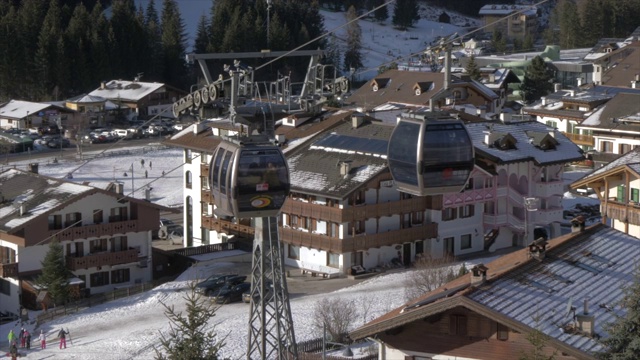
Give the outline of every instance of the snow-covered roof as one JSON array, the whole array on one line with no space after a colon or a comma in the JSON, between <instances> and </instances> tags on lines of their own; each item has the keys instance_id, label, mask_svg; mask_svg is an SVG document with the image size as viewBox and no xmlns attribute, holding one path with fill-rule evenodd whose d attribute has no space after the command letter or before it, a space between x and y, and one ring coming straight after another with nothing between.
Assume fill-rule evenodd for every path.
<instances>
[{"instance_id":1,"label":"snow-covered roof","mask_svg":"<svg viewBox=\"0 0 640 360\"><path fill-rule=\"evenodd\" d=\"M106 101L106 98L99 96L84 94L71 98L67 100L68 102L77 103L102 103Z\"/></svg>"},{"instance_id":2,"label":"snow-covered roof","mask_svg":"<svg viewBox=\"0 0 640 360\"><path fill-rule=\"evenodd\" d=\"M508 124L500 122L483 122L481 123L467 123L466 126L470 134L477 154L491 158L495 161L505 163L524 161L531 161L540 165L569 162L584 159L580 148L560 132L553 129L544 124L536 122L524 122ZM514 148L504 150L486 143L486 136L492 132L511 135L516 141ZM532 135L537 133L543 134L550 134L558 143L554 149L544 150L537 146Z\"/></svg>"},{"instance_id":3,"label":"snow-covered roof","mask_svg":"<svg viewBox=\"0 0 640 360\"><path fill-rule=\"evenodd\" d=\"M48 108L54 106L46 103L40 103L17 100L12 100L0 107L0 117L5 118L17 119L21 119L26 117L30 115L36 115L40 112Z\"/></svg>"},{"instance_id":4,"label":"snow-covered roof","mask_svg":"<svg viewBox=\"0 0 640 360\"><path fill-rule=\"evenodd\" d=\"M634 237L601 224L597 224L580 232L575 232L549 241L542 261L533 258L527 248L503 256L485 265L487 281L480 286L471 285L471 276L467 274L394 310L351 333L352 338L358 339L378 333L437 314L451 307L462 306L489 318L496 319L514 330L524 332L537 329L550 338L550 346L562 346L564 351L581 359L603 349L599 337L607 337L605 325L614 321L626 312L619 304L625 293L625 287L633 283L635 267L631 266L640 255L640 242ZM594 336L583 335L579 332L564 330L574 322L573 315L583 314L583 299L589 299L588 313L594 317Z\"/></svg>"},{"instance_id":5,"label":"snow-covered roof","mask_svg":"<svg viewBox=\"0 0 640 360\"><path fill-rule=\"evenodd\" d=\"M136 81L116 80L111 80L99 88L89 93L90 96L96 96L115 101L119 100L126 101L138 101L165 86L163 83L153 83Z\"/></svg>"},{"instance_id":6,"label":"snow-covered roof","mask_svg":"<svg viewBox=\"0 0 640 360\"><path fill-rule=\"evenodd\" d=\"M493 5L485 5L479 10L479 15L500 15L505 16L517 12L519 12L527 16L537 16L537 7L533 6L525 5L506 5L500 4L496 5Z\"/></svg>"},{"instance_id":7,"label":"snow-covered roof","mask_svg":"<svg viewBox=\"0 0 640 360\"><path fill-rule=\"evenodd\" d=\"M14 169L10 169L0 173L0 192L5 200L0 205L0 229L10 231L63 204L80 195L96 189L89 186L44 177L30 172ZM24 214L20 215L20 205L24 208Z\"/></svg>"}]
</instances>

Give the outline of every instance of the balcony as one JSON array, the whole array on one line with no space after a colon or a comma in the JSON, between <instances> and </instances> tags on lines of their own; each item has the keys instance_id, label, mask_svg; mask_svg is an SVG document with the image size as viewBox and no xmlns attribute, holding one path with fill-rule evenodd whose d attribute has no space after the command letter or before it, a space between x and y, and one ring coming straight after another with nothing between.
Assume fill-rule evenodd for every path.
<instances>
[{"instance_id":1,"label":"balcony","mask_svg":"<svg viewBox=\"0 0 640 360\"><path fill-rule=\"evenodd\" d=\"M541 182L535 184L535 196L542 197L548 197L556 195L562 196L564 192L564 185L563 181L550 181L548 182Z\"/></svg>"},{"instance_id":2,"label":"balcony","mask_svg":"<svg viewBox=\"0 0 640 360\"><path fill-rule=\"evenodd\" d=\"M255 229L253 227L245 225L233 223L227 220L218 219L208 216L202 216L202 227L210 230L214 230L225 234L234 235L247 238L253 238L255 233Z\"/></svg>"},{"instance_id":3,"label":"balcony","mask_svg":"<svg viewBox=\"0 0 640 360\"><path fill-rule=\"evenodd\" d=\"M93 237L111 236L115 234L124 234L128 232L138 232L138 220L129 220L127 221L123 221L101 224L86 225L79 227L68 228L59 230L49 230L48 237L55 237L60 240L70 240L85 239Z\"/></svg>"},{"instance_id":4,"label":"balcony","mask_svg":"<svg viewBox=\"0 0 640 360\"><path fill-rule=\"evenodd\" d=\"M212 204L213 204L214 201L213 196L210 190L206 189L201 189L201 201L205 203Z\"/></svg>"},{"instance_id":5,"label":"balcony","mask_svg":"<svg viewBox=\"0 0 640 360\"><path fill-rule=\"evenodd\" d=\"M12 278L17 279L18 277L18 264L19 263L16 262L12 263L0 263L0 277L3 278Z\"/></svg>"},{"instance_id":6,"label":"balcony","mask_svg":"<svg viewBox=\"0 0 640 360\"><path fill-rule=\"evenodd\" d=\"M592 148L595 144L595 142L593 136L591 135L576 134L572 133L562 132L565 136L577 145L591 146Z\"/></svg>"},{"instance_id":7,"label":"balcony","mask_svg":"<svg viewBox=\"0 0 640 360\"><path fill-rule=\"evenodd\" d=\"M325 235L312 233L286 227L280 229L281 239L284 243L318 249L335 253L341 253L357 251L363 251L373 248L378 248L384 246L390 246L407 242L437 237L438 231L438 223L430 223L425 225L410 228L395 230L373 234L363 234L341 239L336 238Z\"/></svg>"},{"instance_id":8,"label":"balcony","mask_svg":"<svg viewBox=\"0 0 640 360\"><path fill-rule=\"evenodd\" d=\"M103 266L109 266L132 263L138 263L139 259L137 249L130 249L125 251L113 252L107 252L83 256L81 257L66 257L66 264L69 269L73 271L77 270Z\"/></svg>"},{"instance_id":9,"label":"balcony","mask_svg":"<svg viewBox=\"0 0 640 360\"><path fill-rule=\"evenodd\" d=\"M636 204L626 204L615 201L609 200L606 204L606 209L605 207L604 212L608 218L616 219L620 221L627 222L633 225L640 225L640 205Z\"/></svg>"},{"instance_id":10,"label":"balcony","mask_svg":"<svg viewBox=\"0 0 640 360\"><path fill-rule=\"evenodd\" d=\"M426 196L396 201L392 201L384 203L356 206L341 209L336 207L330 207L323 205L299 201L292 199L287 199L282 209L284 213L297 215L303 217L308 217L329 222L340 223L363 220L405 213L410 213L427 209L442 209L443 197L439 196L432 197Z\"/></svg>"}]
</instances>

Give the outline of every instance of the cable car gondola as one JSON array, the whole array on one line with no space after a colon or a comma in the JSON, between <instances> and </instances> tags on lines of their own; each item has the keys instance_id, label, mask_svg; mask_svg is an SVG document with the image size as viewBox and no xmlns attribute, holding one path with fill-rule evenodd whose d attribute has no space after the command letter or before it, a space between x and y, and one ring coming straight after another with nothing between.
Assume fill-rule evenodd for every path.
<instances>
[{"instance_id":1,"label":"cable car gondola","mask_svg":"<svg viewBox=\"0 0 640 360\"><path fill-rule=\"evenodd\" d=\"M222 216L233 216L238 218L265 217L277 216L290 190L289 174L286 160L279 147L268 142L260 143L253 143L233 142L223 139L214 152L210 166L209 179L215 206L215 214Z\"/></svg>"},{"instance_id":2,"label":"cable car gondola","mask_svg":"<svg viewBox=\"0 0 640 360\"><path fill-rule=\"evenodd\" d=\"M465 185L474 167L474 150L472 140L463 122L438 112L402 114L391 136L388 147L388 162L391 174L399 190L411 194L418 196L434 195L451 192L460 192Z\"/></svg>"}]
</instances>

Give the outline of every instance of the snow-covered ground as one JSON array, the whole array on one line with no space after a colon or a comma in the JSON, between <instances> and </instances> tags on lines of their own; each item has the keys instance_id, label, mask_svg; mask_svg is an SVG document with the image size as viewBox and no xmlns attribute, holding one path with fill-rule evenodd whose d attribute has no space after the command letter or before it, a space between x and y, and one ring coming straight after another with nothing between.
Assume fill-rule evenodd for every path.
<instances>
[{"instance_id":1,"label":"snow-covered ground","mask_svg":"<svg viewBox=\"0 0 640 360\"><path fill-rule=\"evenodd\" d=\"M190 281L204 278L214 273L224 271L234 264L219 258L219 253L200 257L199 262L184 273L175 281L164 284L146 293L111 302L43 324L42 328L51 342L47 349L41 350L35 345L28 353L28 358L39 359L154 359L153 347L159 345L159 332L167 333L169 324L163 312L161 302L179 309L184 309L183 297ZM132 147L125 151L117 149L119 156L106 156L87 162L62 161L58 163L40 163L40 174L63 179L69 172L73 172L73 181L104 188L114 177L125 182L126 186L125 192L129 193L131 180L130 169L134 165L134 183L136 190L135 197L144 197L143 189L148 183L152 188L152 200L170 206L179 205L182 197L182 164L183 152L178 149L150 150L141 147ZM383 314L405 302L403 286L407 271L380 276L336 292L331 296L339 296L359 302L365 301L372 304L365 317L370 320ZM215 326L218 334L227 335L224 356L233 359L241 359L246 350L248 322L248 306L243 303L223 305L210 325ZM315 302L327 295L322 294L292 298L291 305L297 341L304 341L322 335L311 323ZM58 350L55 335L61 327L71 330L71 341L66 350ZM597 203L596 199L575 196L566 192L564 200L565 208L572 208L578 203ZM576 170L565 173L564 180L568 183L585 175L587 170ZM0 334L7 334L11 328L16 332L20 330L20 324L14 322L0 327ZM0 348L3 352L7 348L6 336L0 337ZM26 327L34 334L39 333L30 322ZM357 326L364 322L364 314L359 314ZM354 348L354 352L366 351L366 347ZM19 167L26 167L26 161L14 164ZM489 262L490 257L471 262ZM144 179L144 170L148 171L149 178ZM142 159L146 160L144 169L140 163ZM31 318L37 314L32 311Z\"/></svg>"}]
</instances>

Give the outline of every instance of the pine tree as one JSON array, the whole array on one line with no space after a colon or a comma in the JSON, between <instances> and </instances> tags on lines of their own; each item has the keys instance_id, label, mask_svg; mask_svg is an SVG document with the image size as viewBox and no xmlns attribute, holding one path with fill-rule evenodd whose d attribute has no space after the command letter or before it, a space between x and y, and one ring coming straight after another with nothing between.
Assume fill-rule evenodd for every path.
<instances>
[{"instance_id":1,"label":"pine tree","mask_svg":"<svg viewBox=\"0 0 640 360\"><path fill-rule=\"evenodd\" d=\"M525 51L533 51L534 49L534 41L532 35L528 34L530 35L526 35L523 41L522 46L522 50Z\"/></svg>"},{"instance_id":2,"label":"pine tree","mask_svg":"<svg viewBox=\"0 0 640 360\"><path fill-rule=\"evenodd\" d=\"M523 94L523 98L525 102L529 102L537 100L551 92L553 88L552 80L553 78L551 73L543 59L539 56L532 59L531 64L526 68L524 80L520 87L520 90Z\"/></svg>"},{"instance_id":3,"label":"pine tree","mask_svg":"<svg viewBox=\"0 0 640 360\"><path fill-rule=\"evenodd\" d=\"M624 315L617 318L614 322L604 325L605 331L610 335L601 341L605 349L603 352L597 354L597 358L605 360L633 360L637 359L640 352L640 333L637 332L640 327L640 267L636 266L634 273L634 278L633 283L629 284L624 290L624 296L620 304L625 311Z\"/></svg>"},{"instance_id":4,"label":"pine tree","mask_svg":"<svg viewBox=\"0 0 640 360\"><path fill-rule=\"evenodd\" d=\"M49 4L48 10L41 28L38 40L38 48L36 54L36 60L37 72L40 79L41 86L38 92L39 98L46 100L52 100L51 96L53 89L57 84L56 80L56 67L59 62L66 60L58 57L59 51L62 50L57 47L59 39L62 33L62 27L60 21L61 15L61 11L58 5L58 0L51 0Z\"/></svg>"},{"instance_id":5,"label":"pine tree","mask_svg":"<svg viewBox=\"0 0 640 360\"><path fill-rule=\"evenodd\" d=\"M579 40L581 36L580 21L576 4L572 1L562 1L559 6L560 10L559 24L560 32L560 41L559 45L564 49L569 49L576 48L579 44Z\"/></svg>"},{"instance_id":6,"label":"pine tree","mask_svg":"<svg viewBox=\"0 0 640 360\"><path fill-rule=\"evenodd\" d=\"M465 68L465 72L470 75L471 79L475 80L479 80L481 79L481 75L479 67L475 59L475 55L472 54L469 59Z\"/></svg>"},{"instance_id":7,"label":"pine tree","mask_svg":"<svg viewBox=\"0 0 640 360\"><path fill-rule=\"evenodd\" d=\"M410 27L412 27L419 18L418 7L417 0L396 0L394 9L394 13L392 18L392 22L394 26L401 30L405 30Z\"/></svg>"},{"instance_id":8,"label":"pine tree","mask_svg":"<svg viewBox=\"0 0 640 360\"><path fill-rule=\"evenodd\" d=\"M357 21L352 21L346 28L346 49L343 63L345 71L350 71L350 69L358 69L363 67L361 49L361 29ZM356 11L354 7L350 7L346 14L347 22L351 21L357 17Z\"/></svg>"},{"instance_id":9,"label":"pine tree","mask_svg":"<svg viewBox=\"0 0 640 360\"><path fill-rule=\"evenodd\" d=\"M209 35L208 33L209 29L208 18L203 14L198 21L196 37L194 43L194 52L199 54L206 53L209 46Z\"/></svg>"},{"instance_id":10,"label":"pine tree","mask_svg":"<svg viewBox=\"0 0 640 360\"><path fill-rule=\"evenodd\" d=\"M161 333L161 348L154 348L156 355L156 359L161 360L204 359L218 360L218 354L224 345L224 338L220 339L215 332L215 328L207 325L215 315L217 308L206 298L201 296L196 290L195 282L190 284L189 288L183 297L186 304L185 314L176 310L173 306L162 304L165 309L165 314L170 323L170 330L168 334Z\"/></svg>"},{"instance_id":11,"label":"pine tree","mask_svg":"<svg viewBox=\"0 0 640 360\"><path fill-rule=\"evenodd\" d=\"M147 6L144 23L147 34L148 43L147 44L149 51L146 58L148 62L148 65L145 70L145 78L149 81L163 81L162 75L163 73L163 58L162 35L162 30L158 14L155 5L155 0L150 0Z\"/></svg>"},{"instance_id":12,"label":"pine tree","mask_svg":"<svg viewBox=\"0 0 640 360\"><path fill-rule=\"evenodd\" d=\"M374 16L377 21L382 22L386 21L389 17L388 8L386 5L381 7L374 11ZM387 1L385 0L374 0L373 4L374 9L375 8L385 3Z\"/></svg>"},{"instance_id":13,"label":"pine tree","mask_svg":"<svg viewBox=\"0 0 640 360\"><path fill-rule=\"evenodd\" d=\"M47 289L50 298L58 305L64 305L69 299L69 284L68 279L72 274L66 267L63 248L61 244L55 239L50 242L48 251L45 256L44 260L41 262L42 266L42 274L37 278L36 283Z\"/></svg>"},{"instance_id":14,"label":"pine tree","mask_svg":"<svg viewBox=\"0 0 640 360\"><path fill-rule=\"evenodd\" d=\"M503 34L501 30L496 28L494 30L492 34L492 38L491 43L497 53L504 53L506 49L506 39Z\"/></svg>"},{"instance_id":15,"label":"pine tree","mask_svg":"<svg viewBox=\"0 0 640 360\"><path fill-rule=\"evenodd\" d=\"M186 66L185 61L185 54L186 50L185 39L185 27L175 0L164 0L162 12L162 51L164 55L164 74L163 79L166 83L184 88L188 87L191 84L185 83Z\"/></svg>"}]
</instances>

